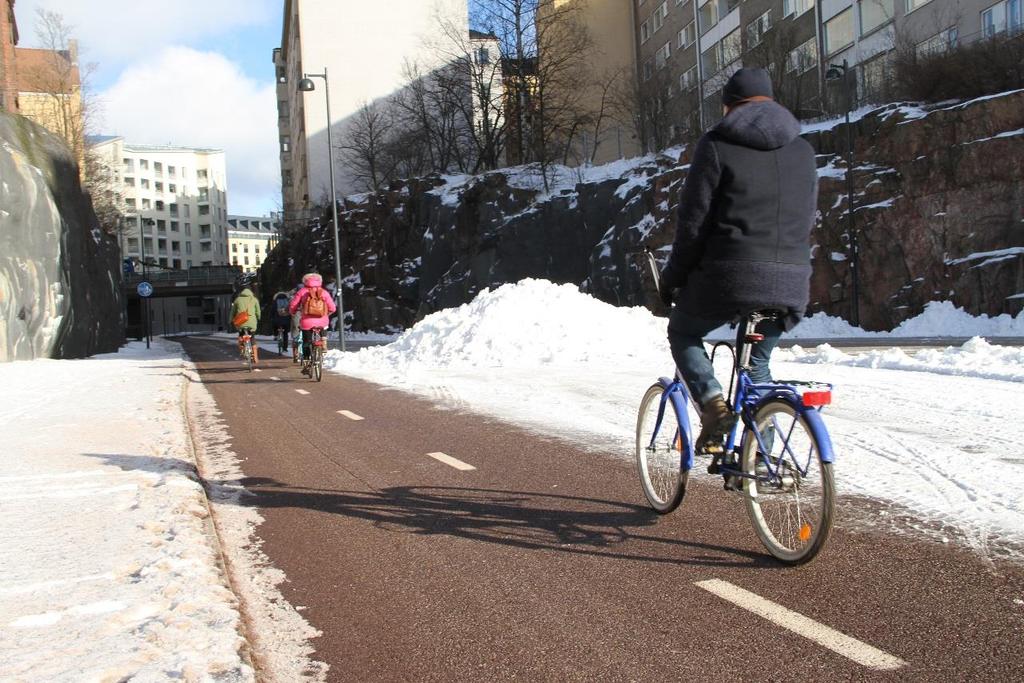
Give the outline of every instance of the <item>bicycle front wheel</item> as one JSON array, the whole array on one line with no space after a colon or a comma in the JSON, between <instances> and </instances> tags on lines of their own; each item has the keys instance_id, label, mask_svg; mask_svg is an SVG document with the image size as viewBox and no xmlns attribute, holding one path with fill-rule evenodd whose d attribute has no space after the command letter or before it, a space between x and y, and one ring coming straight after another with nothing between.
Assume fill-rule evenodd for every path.
<instances>
[{"instance_id":1,"label":"bicycle front wheel","mask_svg":"<svg viewBox=\"0 0 1024 683\"><path fill-rule=\"evenodd\" d=\"M752 430L748 428L744 434L742 449L743 472L752 478L744 478L745 502L749 518L759 539L774 557L787 564L797 565L808 562L820 552L830 534L834 513L834 481L831 463L822 462L818 441L800 412L788 401L772 400L757 409L754 421L764 447L762 451Z\"/></svg>"},{"instance_id":2,"label":"bicycle front wheel","mask_svg":"<svg viewBox=\"0 0 1024 683\"><path fill-rule=\"evenodd\" d=\"M658 426L658 415L664 390L660 384L654 384L646 392L641 403L636 430L635 456L639 475L644 494L652 508L663 515L676 509L683 498L689 472L682 469L685 436L681 435L679 427L680 423L672 401L667 402L661 424Z\"/></svg>"},{"instance_id":3,"label":"bicycle front wheel","mask_svg":"<svg viewBox=\"0 0 1024 683\"><path fill-rule=\"evenodd\" d=\"M313 349L312 366L314 379L318 382L322 381L323 351L321 347L314 347Z\"/></svg>"}]
</instances>

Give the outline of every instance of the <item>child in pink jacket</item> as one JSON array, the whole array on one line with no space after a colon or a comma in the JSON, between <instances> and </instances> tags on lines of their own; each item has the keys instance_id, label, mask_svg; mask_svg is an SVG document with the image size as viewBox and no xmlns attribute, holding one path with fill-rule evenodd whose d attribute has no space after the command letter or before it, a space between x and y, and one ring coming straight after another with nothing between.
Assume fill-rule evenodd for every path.
<instances>
[{"instance_id":1,"label":"child in pink jacket","mask_svg":"<svg viewBox=\"0 0 1024 683\"><path fill-rule=\"evenodd\" d=\"M294 314L298 311L302 311L300 323L303 340L303 359L309 359L311 350L311 332L312 328L328 329L330 315L336 312L337 308L329 291L323 288L322 277L316 273L308 273L303 278L303 285L296 293L290 302L289 309L290 313ZM322 298L325 305L324 315L320 316L308 315L306 311L306 301L311 297Z\"/></svg>"}]
</instances>

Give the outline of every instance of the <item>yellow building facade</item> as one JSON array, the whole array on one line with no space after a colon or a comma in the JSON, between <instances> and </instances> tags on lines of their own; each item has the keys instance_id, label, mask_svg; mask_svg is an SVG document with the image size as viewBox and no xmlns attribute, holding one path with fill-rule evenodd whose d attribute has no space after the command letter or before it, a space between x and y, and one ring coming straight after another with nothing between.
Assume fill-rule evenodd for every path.
<instances>
[{"instance_id":1,"label":"yellow building facade","mask_svg":"<svg viewBox=\"0 0 1024 683\"><path fill-rule=\"evenodd\" d=\"M260 217L236 216L228 216L229 261L231 265L237 265L248 273L257 271L279 239L280 223L276 216Z\"/></svg>"}]
</instances>

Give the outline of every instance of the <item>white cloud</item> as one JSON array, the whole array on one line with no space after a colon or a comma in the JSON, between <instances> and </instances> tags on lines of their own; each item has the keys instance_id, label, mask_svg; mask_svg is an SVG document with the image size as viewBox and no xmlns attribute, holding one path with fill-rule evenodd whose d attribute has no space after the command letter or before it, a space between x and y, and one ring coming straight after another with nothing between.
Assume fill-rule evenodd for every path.
<instances>
[{"instance_id":1,"label":"white cloud","mask_svg":"<svg viewBox=\"0 0 1024 683\"><path fill-rule=\"evenodd\" d=\"M61 14L85 50L85 59L106 65L121 64L173 44L194 44L206 38L225 35L238 29L260 25L272 20L280 21L281 0L173 0L169 2L156 2L152 0L18 0L15 6L23 46L35 45L36 9L40 8Z\"/></svg>"},{"instance_id":2,"label":"white cloud","mask_svg":"<svg viewBox=\"0 0 1024 683\"><path fill-rule=\"evenodd\" d=\"M260 83L245 76L237 65L222 55L180 47L162 49L150 59L126 68L115 83L99 95L103 111L104 133L121 135L130 143L211 147L225 150L228 172L228 209L235 214L262 213L273 208L280 198L280 180L275 85Z\"/></svg>"}]
</instances>

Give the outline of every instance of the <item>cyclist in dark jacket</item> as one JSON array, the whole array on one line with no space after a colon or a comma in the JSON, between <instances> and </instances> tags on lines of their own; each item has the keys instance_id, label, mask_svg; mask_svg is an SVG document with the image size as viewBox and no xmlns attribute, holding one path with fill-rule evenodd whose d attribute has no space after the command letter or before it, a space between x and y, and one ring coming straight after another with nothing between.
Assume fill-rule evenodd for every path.
<instances>
[{"instance_id":1,"label":"cyclist in dark jacket","mask_svg":"<svg viewBox=\"0 0 1024 683\"><path fill-rule=\"evenodd\" d=\"M744 68L735 73L723 89L724 119L698 141L682 192L674 246L661 278L663 299L676 303L669 322L669 340L676 365L703 411L699 446L728 432L735 421L702 343L704 335L759 308L781 310L783 318L761 322L756 331L766 337L752 348L751 378L756 382L771 382L768 360L783 331L790 329L801 320L809 299L810 258L809 237L814 221L817 199L817 175L813 147L800 137L800 124L790 112L774 101L769 75L764 69Z\"/></svg>"}]
</instances>

